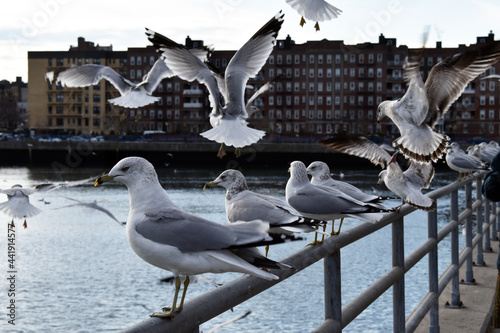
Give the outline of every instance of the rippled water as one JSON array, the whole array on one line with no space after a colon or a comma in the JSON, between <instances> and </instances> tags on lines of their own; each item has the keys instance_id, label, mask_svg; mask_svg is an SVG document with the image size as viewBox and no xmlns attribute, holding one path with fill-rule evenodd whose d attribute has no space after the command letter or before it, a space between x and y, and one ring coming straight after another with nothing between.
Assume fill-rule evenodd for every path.
<instances>
[{"instance_id":1,"label":"rippled water","mask_svg":"<svg viewBox=\"0 0 500 333\"><path fill-rule=\"evenodd\" d=\"M127 243L124 228L102 213L80 207L59 208L74 203L65 197L86 201L97 200L121 221L125 221L128 213L128 192L123 185L108 183L99 187L87 186L75 188L64 188L44 194L34 194L30 202L43 210L41 214L28 220L28 229L22 229L21 222L17 221L15 247L15 282L16 326L8 324L6 309L11 298L8 294L7 226L11 219L2 214L3 226L0 235L0 263L0 332L114 332L142 321L150 314L171 303L174 287L159 280L171 274L148 264L135 255ZM248 317L223 328L219 332L309 332L323 322L323 264L319 262L237 307L202 325L201 329L206 331L218 324L252 310ZM391 229L387 227L342 250L342 304L346 304L391 268ZM160 179L173 201L185 209L220 223L225 223L224 192L221 188L202 191L203 184L214 179L221 170L163 168L158 171ZM51 168L0 168L0 188L7 188L17 183L27 186L48 181L85 178L107 171L102 169L78 169L61 177L55 175ZM379 332L392 331L392 294L390 289L362 315L345 328L345 332ZM251 189L284 199L284 189L289 174L285 170L248 170L244 171ZM406 303L407 315L425 294L428 283L426 259L410 271L406 279ZM405 219L405 250L407 255L427 239L427 214L418 210ZM345 179L368 192L381 190L372 187L376 182L378 169L345 171ZM312 240L313 235L307 235L305 240L271 247L270 258L279 259L301 249ZM187 295L188 300L214 287L209 284L201 282L191 286ZM439 170L433 183L436 187L455 179L457 174ZM221 284L240 276L235 273L205 275ZM438 202L442 226L449 215L449 199ZM449 245L439 252L441 272L449 262ZM346 218L343 228L348 228L360 222ZM386 202L387 206L399 205L398 199ZM442 242L450 243L448 237Z\"/></svg>"}]
</instances>

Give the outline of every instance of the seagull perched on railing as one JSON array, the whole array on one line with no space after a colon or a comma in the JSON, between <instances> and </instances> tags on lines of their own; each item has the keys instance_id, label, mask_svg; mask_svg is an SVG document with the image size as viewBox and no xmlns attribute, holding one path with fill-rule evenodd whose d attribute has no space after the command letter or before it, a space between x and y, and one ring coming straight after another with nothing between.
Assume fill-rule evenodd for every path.
<instances>
[{"instance_id":1,"label":"seagull perched on railing","mask_svg":"<svg viewBox=\"0 0 500 333\"><path fill-rule=\"evenodd\" d=\"M223 149L223 144L236 147L236 154L239 155L239 148L250 145L258 141L265 135L265 131L249 128L246 119L248 118L244 98L245 87L248 79L257 75L266 62L274 47L278 33L282 26L284 14L280 12L269 21L244 44L234 55L229 62L224 73L225 89L221 89L214 74L206 64L198 58L194 56L183 46L160 34L148 29L145 31L149 39L162 55L169 68L182 79L189 81L195 80L206 85L210 94L209 98L212 109L210 116L210 122L213 128L202 133L203 137L222 144L220 149Z\"/></svg>"},{"instance_id":2,"label":"seagull perched on railing","mask_svg":"<svg viewBox=\"0 0 500 333\"><path fill-rule=\"evenodd\" d=\"M286 201L302 215L307 217L326 221L350 217L361 220L366 222L375 223L382 217L380 213L389 211L391 210L379 204L359 201L337 189L325 186L311 184L307 175L307 169L303 162L299 161L293 161L289 167L290 177L286 185ZM340 233L340 224L339 230L334 233L332 225L332 235Z\"/></svg>"},{"instance_id":3,"label":"seagull perched on railing","mask_svg":"<svg viewBox=\"0 0 500 333\"><path fill-rule=\"evenodd\" d=\"M391 155L377 144L363 137L354 137L352 138L340 137L318 141L323 145L343 153L368 159L372 163L380 166L384 169L379 174L378 184L384 182L386 187L401 198L403 202L400 206L396 207L397 211L405 203L420 209L429 211L436 209L436 201L424 195L421 191L422 188L428 188L434 176L434 168L431 163L417 163L411 160L409 166L404 173L397 161L397 153Z\"/></svg>"},{"instance_id":4,"label":"seagull perched on railing","mask_svg":"<svg viewBox=\"0 0 500 333\"><path fill-rule=\"evenodd\" d=\"M459 143L453 142L450 146L447 152L446 157L446 162L449 167L453 170L459 172L459 176L458 180L461 180L465 178L467 173L472 173L473 171L484 170L489 170L489 164L482 161L474 155L470 155L466 153L461 149Z\"/></svg>"},{"instance_id":5,"label":"seagull perched on railing","mask_svg":"<svg viewBox=\"0 0 500 333\"><path fill-rule=\"evenodd\" d=\"M295 233L310 232L317 232L316 227L327 222L302 216L298 211L287 203L275 197L261 194L249 190L246 180L243 174L237 170L230 169L223 172L214 180L205 185L204 189L218 186L226 189L225 205L227 218L230 223L238 221L250 221L258 219L264 222L268 222L270 226L269 232L287 235ZM269 247L266 245L266 257L268 252Z\"/></svg>"},{"instance_id":6,"label":"seagull perched on railing","mask_svg":"<svg viewBox=\"0 0 500 333\"><path fill-rule=\"evenodd\" d=\"M255 246L284 242L280 237L274 237L268 233L270 224L259 221L233 223L224 225L207 220L184 210L174 204L160 184L154 166L142 157L127 157L118 162L108 173L95 180L96 186L108 181L115 180L127 186L129 193L130 210L126 226L126 233L130 246L139 257L150 264L172 272L176 278L174 299L171 307L164 308L164 312L156 312L151 316L172 318L176 311L181 311L190 280L188 276L203 274L209 272L213 273L236 272L245 273L268 280L275 280L279 277L258 267L277 269L293 269L289 266L269 259L262 255ZM179 307L176 307L177 299L181 284L180 276L185 274L184 287Z\"/></svg>"},{"instance_id":7,"label":"seagull perched on railing","mask_svg":"<svg viewBox=\"0 0 500 333\"><path fill-rule=\"evenodd\" d=\"M445 151L449 139L447 135L435 132L433 128L449 109L452 103L461 95L468 83L496 63L500 56L500 40L491 43L472 46L463 52L447 57L432 68L428 77L424 83L420 74L420 65L423 49L412 51L405 61L403 68L404 77L408 85L407 91L401 99L390 101L383 101L378 107L378 122L387 115L398 128L401 135L393 143L405 156L418 162L427 163L438 160Z\"/></svg>"},{"instance_id":8,"label":"seagull perched on railing","mask_svg":"<svg viewBox=\"0 0 500 333\"><path fill-rule=\"evenodd\" d=\"M318 185L331 187L337 189L358 200L365 202L380 202L378 201L389 199L389 197L385 197L366 193L361 190L355 186L346 182L336 180L331 177L330 170L327 164L321 161L315 161L310 164L307 168L307 172L311 177L311 183L314 185Z\"/></svg>"},{"instance_id":9,"label":"seagull perched on railing","mask_svg":"<svg viewBox=\"0 0 500 333\"><path fill-rule=\"evenodd\" d=\"M287 3L302 16L301 18L300 25L303 26L306 22L305 17L309 20L316 21L314 28L318 31L320 30L318 21L323 22L321 21L331 20L338 17L342 12L340 9L330 4L324 0L286 0Z\"/></svg>"}]
</instances>

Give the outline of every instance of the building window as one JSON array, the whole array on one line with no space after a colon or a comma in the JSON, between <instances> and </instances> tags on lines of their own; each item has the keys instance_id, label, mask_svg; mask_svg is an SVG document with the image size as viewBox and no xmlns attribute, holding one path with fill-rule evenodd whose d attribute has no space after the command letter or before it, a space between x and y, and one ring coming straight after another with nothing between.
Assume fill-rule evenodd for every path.
<instances>
[{"instance_id":1,"label":"building window","mask_svg":"<svg viewBox=\"0 0 500 333\"><path fill-rule=\"evenodd\" d=\"M99 115L101 112L101 110L99 106L95 106L94 108L93 106L93 114L95 115Z\"/></svg>"},{"instance_id":2,"label":"building window","mask_svg":"<svg viewBox=\"0 0 500 333\"><path fill-rule=\"evenodd\" d=\"M483 120L486 118L485 115L485 110L480 110L480 119Z\"/></svg>"},{"instance_id":3,"label":"building window","mask_svg":"<svg viewBox=\"0 0 500 333\"><path fill-rule=\"evenodd\" d=\"M269 64L274 64L274 55L270 55L269 58Z\"/></svg>"},{"instance_id":4,"label":"building window","mask_svg":"<svg viewBox=\"0 0 500 333\"><path fill-rule=\"evenodd\" d=\"M493 111L495 110L489 110L489 119L494 119L495 112Z\"/></svg>"},{"instance_id":5,"label":"building window","mask_svg":"<svg viewBox=\"0 0 500 333\"><path fill-rule=\"evenodd\" d=\"M309 62L310 64L314 64L314 59L315 61L314 57L315 58L313 54L309 55Z\"/></svg>"},{"instance_id":6,"label":"building window","mask_svg":"<svg viewBox=\"0 0 500 333\"><path fill-rule=\"evenodd\" d=\"M101 100L101 95L99 94L93 94L93 102L95 103L99 103Z\"/></svg>"},{"instance_id":7,"label":"building window","mask_svg":"<svg viewBox=\"0 0 500 333\"><path fill-rule=\"evenodd\" d=\"M156 118L155 117L155 111L154 110L150 110L149 118L150 117L152 119Z\"/></svg>"},{"instance_id":8,"label":"building window","mask_svg":"<svg viewBox=\"0 0 500 333\"><path fill-rule=\"evenodd\" d=\"M301 63L300 62L300 55L295 55L294 59L294 63L297 64Z\"/></svg>"},{"instance_id":9,"label":"building window","mask_svg":"<svg viewBox=\"0 0 500 333\"><path fill-rule=\"evenodd\" d=\"M489 96L489 105L495 105L495 97L493 96Z\"/></svg>"},{"instance_id":10,"label":"building window","mask_svg":"<svg viewBox=\"0 0 500 333\"><path fill-rule=\"evenodd\" d=\"M277 64L282 64L282 55L277 55Z\"/></svg>"},{"instance_id":11,"label":"building window","mask_svg":"<svg viewBox=\"0 0 500 333\"><path fill-rule=\"evenodd\" d=\"M291 64L292 62L291 55L289 54L287 55L286 56L286 64Z\"/></svg>"},{"instance_id":12,"label":"building window","mask_svg":"<svg viewBox=\"0 0 500 333\"><path fill-rule=\"evenodd\" d=\"M322 64L323 62L323 56L324 55L320 54L318 56L318 64Z\"/></svg>"}]
</instances>

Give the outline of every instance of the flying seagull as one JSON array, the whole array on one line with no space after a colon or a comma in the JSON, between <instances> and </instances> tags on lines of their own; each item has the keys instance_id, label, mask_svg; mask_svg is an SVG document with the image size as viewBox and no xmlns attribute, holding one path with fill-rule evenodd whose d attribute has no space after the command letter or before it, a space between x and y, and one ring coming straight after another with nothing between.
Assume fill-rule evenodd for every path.
<instances>
[{"instance_id":1,"label":"flying seagull","mask_svg":"<svg viewBox=\"0 0 500 333\"><path fill-rule=\"evenodd\" d=\"M67 197L64 197L67 199L75 202L75 203L56 208L54 209L59 209L71 207L80 206L100 211L104 213L119 224L122 225L122 223L107 209L97 204L99 203L95 200L91 202L85 202L75 199Z\"/></svg>"},{"instance_id":2,"label":"flying seagull","mask_svg":"<svg viewBox=\"0 0 500 333\"><path fill-rule=\"evenodd\" d=\"M461 95L468 83L496 63L500 56L500 40L492 43L472 46L463 52L447 57L432 68L429 75L424 84L419 70L423 49L411 51L405 62L403 69L404 76L408 86L407 90L403 97L397 100L389 101L383 101L378 107L378 122L387 115L398 128L401 136L392 143L398 148L405 156L418 162L427 163L438 160L445 151L449 139L447 135L434 131L434 127L440 119L444 117L453 102Z\"/></svg>"},{"instance_id":3,"label":"flying seagull","mask_svg":"<svg viewBox=\"0 0 500 333\"><path fill-rule=\"evenodd\" d=\"M301 18L300 25L303 26L306 22L305 18L309 20L316 21L314 26L317 32L320 30L318 21L322 22L323 21L331 20L338 17L342 12L340 9L330 4L324 0L286 0L287 3L302 16Z\"/></svg>"},{"instance_id":4,"label":"flying seagull","mask_svg":"<svg viewBox=\"0 0 500 333\"><path fill-rule=\"evenodd\" d=\"M119 92L121 96L107 100L112 104L129 108L136 108L157 102L160 98L151 95L163 79L175 76L168 68L163 60L158 59L150 70L141 82L135 83L118 74L115 70L107 66L95 64L90 64L79 66L74 66L64 71L60 72L57 76L56 83L69 87L84 87L98 84L100 80L104 78L112 84Z\"/></svg>"},{"instance_id":5,"label":"flying seagull","mask_svg":"<svg viewBox=\"0 0 500 333\"><path fill-rule=\"evenodd\" d=\"M349 138L341 137L321 140L320 144L343 153L368 159L372 163L380 166L384 169L379 174L378 184L384 182L388 189L400 197L404 202L395 209L399 210L404 203L406 203L417 208L428 211L436 209L436 201L424 195L421 191L422 188L428 188L434 176L434 168L431 163L418 163L411 160L409 166L404 173L396 159L398 153L391 155L381 147L375 143L363 137L357 137Z\"/></svg>"},{"instance_id":6,"label":"flying seagull","mask_svg":"<svg viewBox=\"0 0 500 333\"><path fill-rule=\"evenodd\" d=\"M235 54L227 65L224 76L225 89L221 90L215 76L208 66L198 58L193 56L185 47L160 34L148 29L145 31L149 39L162 55L169 68L182 79L189 81L195 80L207 86L210 94L209 98L212 109L210 116L211 129L201 133L204 138L221 143L221 150L224 144L228 146L235 146L239 155L239 148L250 145L258 141L265 135L265 131L249 128L246 120L248 116L244 99L244 92L248 79L256 76L266 62L274 47L278 33L282 26L284 13L279 12L251 37Z\"/></svg>"},{"instance_id":7,"label":"flying seagull","mask_svg":"<svg viewBox=\"0 0 500 333\"><path fill-rule=\"evenodd\" d=\"M18 184L14 185L9 189L0 189L0 193L6 194L8 200L4 202L0 203L0 211L13 218L10 224L11 228L15 227L14 218L20 218L24 219L23 226L27 228L26 218L32 217L40 213L42 211L29 202L29 196L36 193L47 192L63 187L69 187L81 185L91 182L95 177L87 179L57 183L51 183L39 184L33 187L25 188Z\"/></svg>"},{"instance_id":8,"label":"flying seagull","mask_svg":"<svg viewBox=\"0 0 500 333\"><path fill-rule=\"evenodd\" d=\"M256 246L284 242L280 237L273 238L269 233L269 224L258 220L221 225L188 212L175 205L160 184L154 166L142 157L127 157L118 162L108 173L95 180L95 186L113 180L120 182L127 186L129 193L130 210L126 225L126 233L130 246L139 257L150 264L172 272L176 278L174 299L171 307L164 308L162 312L156 312L151 316L172 318L177 310L181 312L189 283L189 276L207 273L241 272L269 280L279 279L276 275L258 268L291 269L290 266L268 259L257 250ZM185 275L184 286L179 307L176 309L177 299L181 284L180 275Z\"/></svg>"}]
</instances>

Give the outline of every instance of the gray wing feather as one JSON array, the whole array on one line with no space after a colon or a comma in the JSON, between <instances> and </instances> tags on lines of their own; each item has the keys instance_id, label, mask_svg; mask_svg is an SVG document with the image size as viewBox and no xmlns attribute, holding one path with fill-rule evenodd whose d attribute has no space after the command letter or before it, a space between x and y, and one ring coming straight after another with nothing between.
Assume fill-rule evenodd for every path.
<instances>
[{"instance_id":1,"label":"gray wing feather","mask_svg":"<svg viewBox=\"0 0 500 333\"><path fill-rule=\"evenodd\" d=\"M178 208L173 207L162 211L158 214L146 214L142 222L137 225L136 230L142 236L155 242L176 247L183 252L192 252L208 250L217 250L226 249L241 245L249 244L267 239L268 235L267 233L268 225L260 222L225 225L218 224L189 213Z\"/></svg>"},{"instance_id":2,"label":"gray wing feather","mask_svg":"<svg viewBox=\"0 0 500 333\"><path fill-rule=\"evenodd\" d=\"M112 84L115 88L119 90L120 94L124 94L137 85L124 78L111 68L106 66L93 64L87 64L89 65L75 66L70 68L58 74L56 82L69 87L83 87L98 84L100 80L104 78Z\"/></svg>"}]
</instances>

